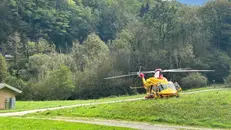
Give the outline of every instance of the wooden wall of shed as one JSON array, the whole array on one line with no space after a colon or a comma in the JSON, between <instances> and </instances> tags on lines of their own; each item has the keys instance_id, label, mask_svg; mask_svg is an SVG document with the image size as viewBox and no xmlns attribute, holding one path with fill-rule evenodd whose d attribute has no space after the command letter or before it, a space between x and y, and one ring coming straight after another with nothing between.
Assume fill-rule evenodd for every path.
<instances>
[{"instance_id":1,"label":"wooden wall of shed","mask_svg":"<svg viewBox=\"0 0 231 130\"><path fill-rule=\"evenodd\" d=\"M0 89L0 109L5 109L5 102L6 98L15 98L15 93L12 91L6 88L2 88L4 89Z\"/></svg>"}]
</instances>

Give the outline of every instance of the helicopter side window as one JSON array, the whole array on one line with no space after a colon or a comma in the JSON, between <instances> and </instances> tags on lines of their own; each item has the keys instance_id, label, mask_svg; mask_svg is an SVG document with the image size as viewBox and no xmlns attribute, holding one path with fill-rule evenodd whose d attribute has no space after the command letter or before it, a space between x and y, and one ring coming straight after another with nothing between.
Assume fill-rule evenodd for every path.
<instances>
[{"instance_id":1,"label":"helicopter side window","mask_svg":"<svg viewBox=\"0 0 231 130\"><path fill-rule=\"evenodd\" d=\"M152 87L152 90L156 92L158 91L158 88L156 87Z\"/></svg>"},{"instance_id":2,"label":"helicopter side window","mask_svg":"<svg viewBox=\"0 0 231 130\"><path fill-rule=\"evenodd\" d=\"M168 88L168 84L162 84L163 88L166 89Z\"/></svg>"},{"instance_id":3,"label":"helicopter side window","mask_svg":"<svg viewBox=\"0 0 231 130\"><path fill-rule=\"evenodd\" d=\"M174 84L176 89L179 90L181 89L180 85L176 82Z\"/></svg>"}]
</instances>

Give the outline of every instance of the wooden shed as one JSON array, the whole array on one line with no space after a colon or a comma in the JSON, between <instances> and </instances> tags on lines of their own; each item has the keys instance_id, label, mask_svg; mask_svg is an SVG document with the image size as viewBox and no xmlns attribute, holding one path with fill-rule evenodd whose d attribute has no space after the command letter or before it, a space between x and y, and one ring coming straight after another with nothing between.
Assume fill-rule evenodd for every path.
<instances>
[{"instance_id":1,"label":"wooden shed","mask_svg":"<svg viewBox=\"0 0 231 130\"><path fill-rule=\"evenodd\" d=\"M0 109L11 109L15 107L16 95L22 93L20 92L23 92L18 89L6 84L2 83L0 83Z\"/></svg>"}]
</instances>

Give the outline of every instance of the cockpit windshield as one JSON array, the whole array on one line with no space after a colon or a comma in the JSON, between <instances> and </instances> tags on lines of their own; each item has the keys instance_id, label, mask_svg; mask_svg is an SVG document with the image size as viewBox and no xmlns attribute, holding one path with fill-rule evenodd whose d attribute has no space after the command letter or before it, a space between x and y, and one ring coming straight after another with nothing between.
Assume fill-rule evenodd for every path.
<instances>
[{"instance_id":1,"label":"cockpit windshield","mask_svg":"<svg viewBox=\"0 0 231 130\"><path fill-rule=\"evenodd\" d=\"M175 90L176 90L176 89L175 85L171 82L168 83L168 88Z\"/></svg>"},{"instance_id":2,"label":"cockpit windshield","mask_svg":"<svg viewBox=\"0 0 231 130\"><path fill-rule=\"evenodd\" d=\"M168 82L168 84L162 84L158 86L159 91L161 91L169 88L173 90L176 90L175 86L172 82Z\"/></svg>"}]
</instances>

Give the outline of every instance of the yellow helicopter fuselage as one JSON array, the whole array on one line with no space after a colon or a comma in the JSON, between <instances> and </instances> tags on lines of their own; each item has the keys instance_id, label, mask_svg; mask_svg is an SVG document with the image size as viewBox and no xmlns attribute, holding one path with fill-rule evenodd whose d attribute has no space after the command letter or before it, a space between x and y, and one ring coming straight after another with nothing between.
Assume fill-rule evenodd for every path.
<instances>
[{"instance_id":1,"label":"yellow helicopter fuselage","mask_svg":"<svg viewBox=\"0 0 231 130\"><path fill-rule=\"evenodd\" d=\"M145 80L145 78L142 78L143 86L147 91L148 96L149 95L153 94L155 98L160 97L178 96L178 91L182 89L181 88L177 89L176 88L174 84L170 81L168 81L165 77L159 78L151 77Z\"/></svg>"},{"instance_id":2,"label":"yellow helicopter fuselage","mask_svg":"<svg viewBox=\"0 0 231 130\"><path fill-rule=\"evenodd\" d=\"M165 78L164 77L160 79L161 78L150 77L150 79L149 77L146 81L145 78L142 78L142 81L145 88L151 86L158 86L160 84L167 84L168 82L169 81Z\"/></svg>"}]
</instances>

